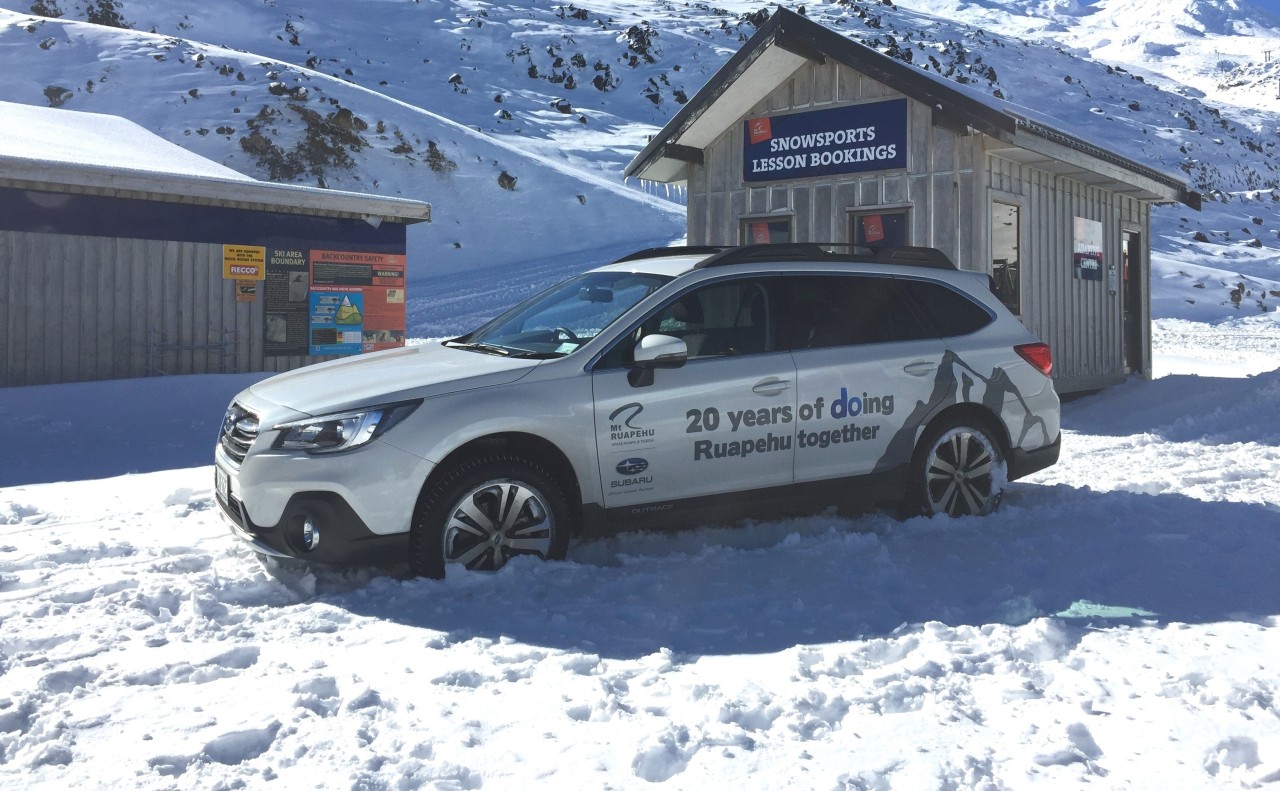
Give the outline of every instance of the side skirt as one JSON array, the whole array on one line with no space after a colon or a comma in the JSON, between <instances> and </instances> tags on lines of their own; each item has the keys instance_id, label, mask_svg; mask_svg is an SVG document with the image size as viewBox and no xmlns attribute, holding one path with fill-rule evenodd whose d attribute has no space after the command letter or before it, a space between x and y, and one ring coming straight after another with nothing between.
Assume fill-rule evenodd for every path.
<instances>
[{"instance_id":1,"label":"side skirt","mask_svg":"<svg viewBox=\"0 0 1280 791\"><path fill-rule=\"evenodd\" d=\"M763 520L815 514L835 506L842 515L855 515L884 504L901 501L910 465L902 465L890 471L861 476L802 483L763 489L641 504L607 509L595 504L584 504L581 536L585 538L605 537L636 530L669 531L709 526L731 526L746 519Z\"/></svg>"}]
</instances>

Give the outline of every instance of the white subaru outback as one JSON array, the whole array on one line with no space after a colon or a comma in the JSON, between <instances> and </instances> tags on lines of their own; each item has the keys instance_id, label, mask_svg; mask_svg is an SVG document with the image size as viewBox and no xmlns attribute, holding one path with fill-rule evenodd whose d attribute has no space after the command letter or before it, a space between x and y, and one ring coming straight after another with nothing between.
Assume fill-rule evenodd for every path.
<instances>
[{"instance_id":1,"label":"white subaru outback","mask_svg":"<svg viewBox=\"0 0 1280 791\"><path fill-rule=\"evenodd\" d=\"M644 250L556 285L460 338L319 364L270 378L238 394L226 414L216 452L216 498L234 532L261 553L342 564L408 558L414 573L440 578L448 568L496 569L518 554L561 559L571 539L643 527L663 529L824 510L900 503L913 513L983 515L997 507L1008 482L1053 464L1060 454L1059 401L1051 381L1051 352L1002 305L985 274L959 271L941 252L926 248L862 249L833 254L815 244L663 249Z\"/></svg>"}]
</instances>

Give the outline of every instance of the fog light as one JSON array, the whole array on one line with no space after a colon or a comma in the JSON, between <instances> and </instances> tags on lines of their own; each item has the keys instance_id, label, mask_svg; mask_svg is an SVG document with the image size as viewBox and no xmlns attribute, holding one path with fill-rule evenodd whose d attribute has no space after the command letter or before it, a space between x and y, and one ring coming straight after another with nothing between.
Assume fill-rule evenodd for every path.
<instances>
[{"instance_id":1,"label":"fog light","mask_svg":"<svg viewBox=\"0 0 1280 791\"><path fill-rule=\"evenodd\" d=\"M319 528L309 516L304 519L301 536L303 547L308 551L314 550L318 545L320 538Z\"/></svg>"}]
</instances>

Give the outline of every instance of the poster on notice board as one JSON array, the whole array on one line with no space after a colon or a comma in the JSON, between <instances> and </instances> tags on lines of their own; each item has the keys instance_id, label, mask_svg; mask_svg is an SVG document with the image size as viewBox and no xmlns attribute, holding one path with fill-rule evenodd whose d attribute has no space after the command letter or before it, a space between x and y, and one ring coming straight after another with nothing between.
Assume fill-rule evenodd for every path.
<instances>
[{"instance_id":1,"label":"poster on notice board","mask_svg":"<svg viewBox=\"0 0 1280 791\"><path fill-rule=\"evenodd\" d=\"M264 351L266 356L347 355L403 346L405 333L405 255L395 254L317 250L298 248L267 248L265 257L264 308Z\"/></svg>"},{"instance_id":2,"label":"poster on notice board","mask_svg":"<svg viewBox=\"0 0 1280 791\"><path fill-rule=\"evenodd\" d=\"M1075 279L1099 282L1103 279L1103 226L1101 222L1079 217L1074 217L1074 242L1073 265Z\"/></svg>"}]
</instances>

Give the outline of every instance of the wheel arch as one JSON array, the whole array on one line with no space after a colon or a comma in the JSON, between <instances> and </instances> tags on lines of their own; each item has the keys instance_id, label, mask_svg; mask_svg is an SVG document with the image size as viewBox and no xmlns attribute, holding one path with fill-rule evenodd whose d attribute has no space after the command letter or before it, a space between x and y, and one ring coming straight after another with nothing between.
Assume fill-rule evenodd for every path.
<instances>
[{"instance_id":1,"label":"wheel arch","mask_svg":"<svg viewBox=\"0 0 1280 791\"><path fill-rule=\"evenodd\" d=\"M575 535L581 531L583 503L580 482L576 471L568 456L556 445L542 436L521 432L503 432L475 438L453 450L436 465L421 487L419 500L444 476L455 468L471 459L501 453L517 456L539 464L560 484L567 499L572 524L571 533Z\"/></svg>"},{"instance_id":2,"label":"wheel arch","mask_svg":"<svg viewBox=\"0 0 1280 791\"><path fill-rule=\"evenodd\" d=\"M913 516L921 512L928 513L924 477L925 456L934 441L952 427L966 425L984 431L996 445L1007 466L1009 458L1010 439L1003 423L990 409L981 404L966 402L949 406L939 412L924 425L912 453L902 513L906 516Z\"/></svg>"},{"instance_id":3,"label":"wheel arch","mask_svg":"<svg viewBox=\"0 0 1280 791\"><path fill-rule=\"evenodd\" d=\"M1008 431L1002 420L987 407L978 403L966 402L952 405L939 412L924 425L914 448L912 458L912 470L920 460L920 455L923 451L923 439L942 426L965 422L976 423L976 427L985 429L991 433L993 438L999 445L999 449L1007 461L1010 452L1011 442Z\"/></svg>"}]
</instances>

